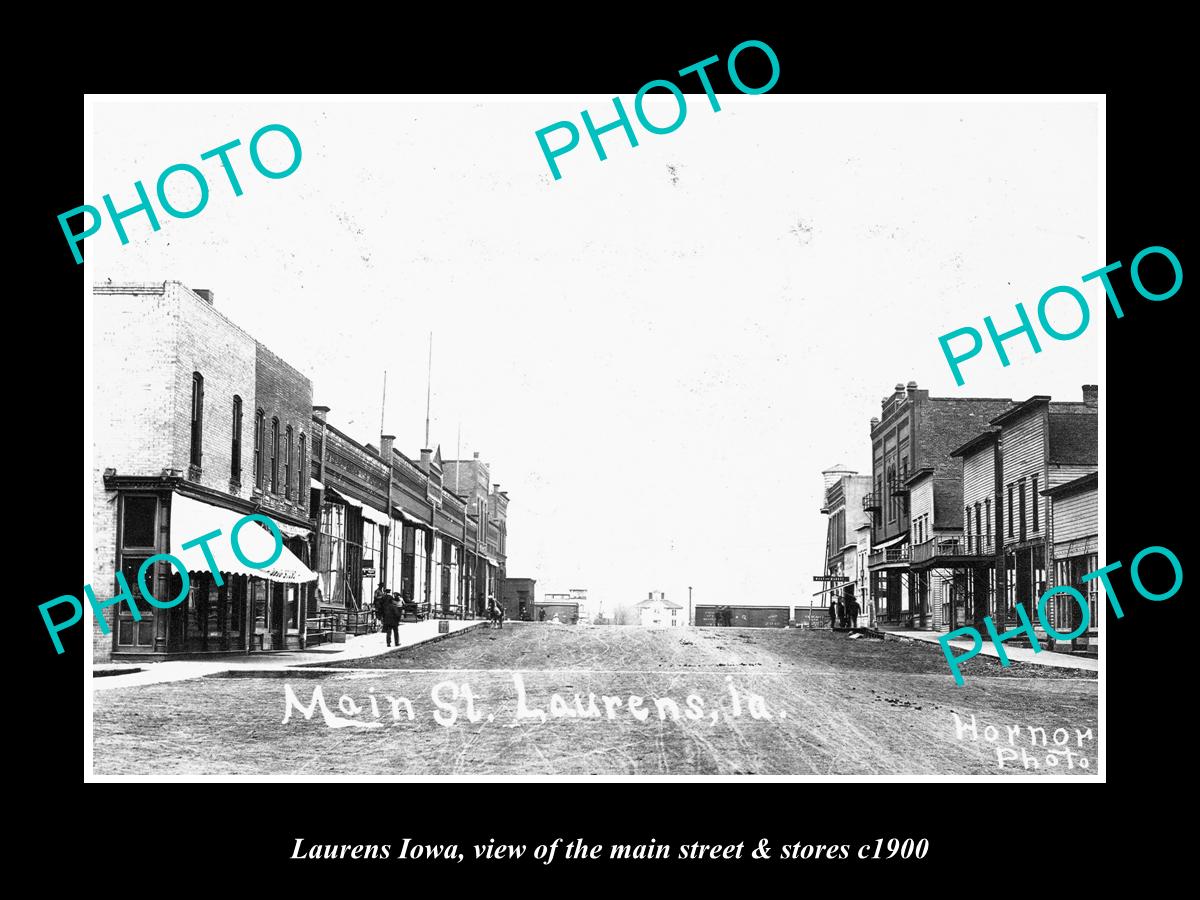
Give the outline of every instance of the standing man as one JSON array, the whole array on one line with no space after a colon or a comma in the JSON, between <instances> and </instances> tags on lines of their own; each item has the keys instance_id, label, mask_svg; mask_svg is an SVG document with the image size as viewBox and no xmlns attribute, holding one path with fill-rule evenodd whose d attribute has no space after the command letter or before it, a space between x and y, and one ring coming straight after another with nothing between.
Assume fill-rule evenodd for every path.
<instances>
[{"instance_id":1,"label":"standing man","mask_svg":"<svg viewBox=\"0 0 1200 900\"><path fill-rule=\"evenodd\" d=\"M377 621L382 624L384 617L384 608L390 599L389 594L382 580L374 593L373 600L373 607Z\"/></svg>"},{"instance_id":2,"label":"standing man","mask_svg":"<svg viewBox=\"0 0 1200 900\"><path fill-rule=\"evenodd\" d=\"M831 597L828 610L829 622L831 630L836 627L836 618L837 614L836 607L836 599Z\"/></svg>"},{"instance_id":3,"label":"standing man","mask_svg":"<svg viewBox=\"0 0 1200 900\"><path fill-rule=\"evenodd\" d=\"M389 598L384 602L382 619L387 638L387 646L391 648L394 638L395 644L399 648L399 637L398 628L402 615L400 605L393 599Z\"/></svg>"},{"instance_id":4,"label":"standing man","mask_svg":"<svg viewBox=\"0 0 1200 900\"><path fill-rule=\"evenodd\" d=\"M844 602L840 596L836 599L836 618L838 623L838 627L845 627L846 617Z\"/></svg>"},{"instance_id":5,"label":"standing man","mask_svg":"<svg viewBox=\"0 0 1200 900\"><path fill-rule=\"evenodd\" d=\"M849 627L857 629L857 621L859 611L859 607L855 597L852 595L847 598L847 615L849 622Z\"/></svg>"}]
</instances>

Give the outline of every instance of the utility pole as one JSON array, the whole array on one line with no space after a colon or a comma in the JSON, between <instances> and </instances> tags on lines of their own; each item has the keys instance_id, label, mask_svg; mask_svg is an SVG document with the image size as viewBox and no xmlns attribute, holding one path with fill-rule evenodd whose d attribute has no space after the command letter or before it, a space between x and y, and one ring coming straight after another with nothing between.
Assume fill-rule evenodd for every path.
<instances>
[{"instance_id":1,"label":"utility pole","mask_svg":"<svg viewBox=\"0 0 1200 900\"><path fill-rule=\"evenodd\" d=\"M689 626L693 624L692 603L692 586L689 586L688 589L689 593L688 616L688 622Z\"/></svg>"}]
</instances>

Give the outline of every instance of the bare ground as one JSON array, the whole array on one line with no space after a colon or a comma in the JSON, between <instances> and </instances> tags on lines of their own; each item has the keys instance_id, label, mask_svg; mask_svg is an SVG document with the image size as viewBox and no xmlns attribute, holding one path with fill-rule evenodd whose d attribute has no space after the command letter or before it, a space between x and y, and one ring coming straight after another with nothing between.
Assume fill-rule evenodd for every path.
<instances>
[{"instance_id":1,"label":"bare ground","mask_svg":"<svg viewBox=\"0 0 1200 900\"><path fill-rule=\"evenodd\" d=\"M1097 682L1092 674L1030 665L1002 669L995 660L979 657L965 664L966 685L957 688L937 645L860 639L825 632L766 629L646 629L612 626L572 627L511 623L503 631L479 630L433 644L281 677L212 678L95 693L95 767L98 774L627 774L1090 774L1096 772ZM294 709L285 725L285 684L307 708L318 686L334 721L380 724L370 728L327 724L318 707L310 720ZM516 672L525 685L527 710L546 712L546 719L517 718ZM410 721L402 704L395 722L391 697L410 699L415 717ZM469 722L461 687L470 684L477 721ZM979 737L957 734L955 715L969 725L974 717ZM1073 756L1050 753L1056 728ZM1023 747L1040 768L1024 770L1018 755ZM996 749L1007 750L1002 769Z\"/></svg>"}]
</instances>

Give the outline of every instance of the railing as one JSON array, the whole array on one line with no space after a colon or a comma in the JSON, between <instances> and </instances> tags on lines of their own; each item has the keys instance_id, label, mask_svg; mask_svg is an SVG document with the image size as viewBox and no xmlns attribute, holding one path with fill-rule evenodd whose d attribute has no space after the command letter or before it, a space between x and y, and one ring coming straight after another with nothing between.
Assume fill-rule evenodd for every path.
<instances>
[{"instance_id":1,"label":"railing","mask_svg":"<svg viewBox=\"0 0 1200 900\"><path fill-rule=\"evenodd\" d=\"M994 551L993 540L988 536L970 535L963 538L932 539L912 547L911 562L924 562L934 557L979 556L991 555Z\"/></svg>"},{"instance_id":2,"label":"railing","mask_svg":"<svg viewBox=\"0 0 1200 900\"><path fill-rule=\"evenodd\" d=\"M910 549L907 545L901 547L889 548L873 551L869 556L868 564L871 566L887 563L893 563L906 562L910 560Z\"/></svg>"},{"instance_id":3,"label":"railing","mask_svg":"<svg viewBox=\"0 0 1200 900\"><path fill-rule=\"evenodd\" d=\"M363 610L327 610L317 616L308 618L306 628L306 643L311 645L335 641L334 633L354 636L372 633L378 629L378 621L372 608Z\"/></svg>"},{"instance_id":4,"label":"railing","mask_svg":"<svg viewBox=\"0 0 1200 900\"><path fill-rule=\"evenodd\" d=\"M939 543L935 538L921 543L914 545L911 552L911 562L916 563L925 561L936 555L935 550L935 545Z\"/></svg>"},{"instance_id":5,"label":"railing","mask_svg":"<svg viewBox=\"0 0 1200 900\"><path fill-rule=\"evenodd\" d=\"M863 509L868 512L875 511L880 511L882 507L874 492L870 492L863 496Z\"/></svg>"},{"instance_id":6,"label":"railing","mask_svg":"<svg viewBox=\"0 0 1200 900\"><path fill-rule=\"evenodd\" d=\"M993 540L990 536L974 535L969 535L962 539L952 539L953 543L959 546L956 551L946 551L959 555L989 555L994 553L996 548Z\"/></svg>"}]
</instances>

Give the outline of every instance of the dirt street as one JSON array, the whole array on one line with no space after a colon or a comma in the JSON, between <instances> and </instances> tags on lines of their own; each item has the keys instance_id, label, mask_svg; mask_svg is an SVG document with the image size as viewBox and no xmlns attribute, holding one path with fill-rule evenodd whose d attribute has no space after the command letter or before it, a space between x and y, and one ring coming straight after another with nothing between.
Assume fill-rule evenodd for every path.
<instances>
[{"instance_id":1,"label":"dirt street","mask_svg":"<svg viewBox=\"0 0 1200 900\"><path fill-rule=\"evenodd\" d=\"M1097 681L1092 674L1030 665L1002 669L995 660L979 657L965 664L966 686L956 688L940 649L934 644L867 640L791 629L579 627L510 623L501 631L483 629L425 646L280 677L223 677L95 693L95 764L97 773L520 774L1094 774L1097 766Z\"/></svg>"}]
</instances>

